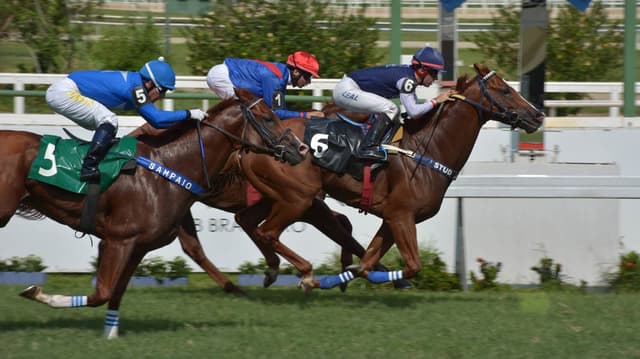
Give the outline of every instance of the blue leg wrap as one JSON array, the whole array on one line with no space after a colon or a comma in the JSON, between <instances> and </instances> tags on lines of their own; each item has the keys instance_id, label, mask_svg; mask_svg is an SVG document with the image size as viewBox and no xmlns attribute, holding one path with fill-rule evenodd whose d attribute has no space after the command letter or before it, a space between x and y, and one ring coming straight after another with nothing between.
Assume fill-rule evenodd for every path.
<instances>
[{"instance_id":1,"label":"blue leg wrap","mask_svg":"<svg viewBox=\"0 0 640 359\"><path fill-rule=\"evenodd\" d=\"M320 289L329 289L339 285L350 281L354 279L354 275L349 271L344 272L337 275L323 277L320 281Z\"/></svg>"},{"instance_id":2,"label":"blue leg wrap","mask_svg":"<svg viewBox=\"0 0 640 359\"><path fill-rule=\"evenodd\" d=\"M403 271L400 270L396 271L385 272L379 271L370 271L368 274L368 279L370 282L378 284L396 280L403 278L402 272Z\"/></svg>"}]
</instances>

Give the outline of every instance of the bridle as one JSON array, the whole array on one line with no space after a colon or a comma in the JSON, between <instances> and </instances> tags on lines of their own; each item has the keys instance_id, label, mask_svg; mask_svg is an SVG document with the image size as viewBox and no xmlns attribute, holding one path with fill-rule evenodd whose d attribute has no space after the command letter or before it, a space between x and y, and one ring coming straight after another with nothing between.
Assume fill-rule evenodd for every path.
<instances>
[{"instance_id":1,"label":"bridle","mask_svg":"<svg viewBox=\"0 0 640 359\"><path fill-rule=\"evenodd\" d=\"M511 126L512 130L516 128L522 121L516 112L508 110L497 102L491 95L488 90L486 83L492 77L496 75L495 71L491 71L484 76L478 75L475 78L480 89L481 95L489 102L490 107L483 106L482 99L478 102L460 94L451 95L451 97L462 101L474 107L476 110L481 127L488 119L492 119L507 123ZM440 106L435 116L436 121L430 136L426 142L423 140L420 147L424 148L424 152L426 153L439 122L440 116L443 106ZM455 180L458 171L452 170L453 175L443 174L451 181ZM411 178L414 176L421 161L418 161L412 173ZM427 156L421 155L420 158L427 158L424 162L435 161ZM482 117L483 113L488 114L488 118ZM508 91L508 87L505 87L503 91ZM494 108L498 110L496 112Z\"/></svg>"},{"instance_id":2,"label":"bridle","mask_svg":"<svg viewBox=\"0 0 640 359\"><path fill-rule=\"evenodd\" d=\"M496 120L510 125L512 130L519 126L522 121L516 112L507 109L496 101L491 95L487 88L486 83L490 78L496 75L495 71L492 71L484 76L477 75L475 78L478 84L482 95L489 103L491 107L484 106L481 102L477 102L461 95L453 95L453 97L471 105L475 108L478 113L478 118L481 123L483 123L490 119ZM482 113L490 115L487 120L482 121L483 118ZM505 84L504 92L509 91Z\"/></svg>"},{"instance_id":3,"label":"bridle","mask_svg":"<svg viewBox=\"0 0 640 359\"><path fill-rule=\"evenodd\" d=\"M284 162L288 162L294 165L304 160L304 156L299 153L298 149L289 144L289 140L293 137L291 129L287 128L280 136L276 136L257 119L251 109L260 103L264 99L260 98L256 98L248 104L240 104L243 116L243 130L241 136L237 136L222 128L214 124L204 121L197 121L197 129L204 173L207 174L207 184L210 189L211 187L207 169L203 143L200 126L203 125L215 129L236 142L240 143L242 149L247 152L251 150L256 153L267 154L272 156L278 160ZM255 129L266 146L253 143L248 140L247 123Z\"/></svg>"}]
</instances>

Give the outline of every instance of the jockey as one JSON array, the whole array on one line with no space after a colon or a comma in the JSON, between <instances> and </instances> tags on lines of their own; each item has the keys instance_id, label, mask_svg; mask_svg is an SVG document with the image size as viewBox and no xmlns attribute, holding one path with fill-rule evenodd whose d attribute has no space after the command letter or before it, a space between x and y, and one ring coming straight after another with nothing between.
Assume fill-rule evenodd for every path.
<instances>
[{"instance_id":1,"label":"jockey","mask_svg":"<svg viewBox=\"0 0 640 359\"><path fill-rule=\"evenodd\" d=\"M379 148L383 140L391 140L394 133L385 134L390 126L396 129L403 123L399 118L399 108L391 99L399 97L409 116L415 118L431 110L438 104L446 101L452 91L441 93L435 98L422 104L418 102L415 90L418 85L428 87L437 79L438 73L444 72L444 60L439 51L428 46L417 51L412 58L411 65L387 65L356 70L344 76L336 85L333 91L333 99L336 104L350 111L372 113L380 113L380 115L372 117L372 123L356 155L361 159L378 160L386 160L386 153Z\"/></svg>"},{"instance_id":2,"label":"jockey","mask_svg":"<svg viewBox=\"0 0 640 359\"><path fill-rule=\"evenodd\" d=\"M299 118L324 117L323 113L319 111L300 112L287 110L285 103L285 94L287 85L290 84L294 87L303 87L311 83L311 77L319 78L319 63L313 54L302 51L296 51L288 56L286 64L250 59L226 58L222 64L215 65L209 70L206 80L209 88L221 98L226 99L235 97L234 87L240 87L248 90L265 101L281 119L292 118Z\"/></svg>"},{"instance_id":3,"label":"jockey","mask_svg":"<svg viewBox=\"0 0 640 359\"><path fill-rule=\"evenodd\" d=\"M84 159L79 177L83 181L99 181L100 175L98 164L105 156L118 130L118 119L112 110L129 110L134 109L155 128L165 128L177 122L189 119L203 120L208 115L200 109L165 111L156 108L153 103L165 96L167 90L175 90L175 74L171 66L161 58L147 62L138 72L86 70L73 72L62 80L51 85L46 91L46 103L56 112L70 119L85 129L95 130L90 147Z\"/></svg>"}]
</instances>

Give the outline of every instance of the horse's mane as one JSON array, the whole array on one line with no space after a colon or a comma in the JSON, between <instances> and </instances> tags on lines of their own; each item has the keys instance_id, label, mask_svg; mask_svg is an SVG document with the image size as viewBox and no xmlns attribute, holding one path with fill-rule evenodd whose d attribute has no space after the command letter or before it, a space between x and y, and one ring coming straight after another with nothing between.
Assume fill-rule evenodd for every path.
<instances>
[{"instance_id":1,"label":"horse's mane","mask_svg":"<svg viewBox=\"0 0 640 359\"><path fill-rule=\"evenodd\" d=\"M461 93L467 89L467 88L473 84L473 79L475 79L471 77L467 74L464 74L457 79L456 86L455 90L459 93ZM488 67L483 65L484 66L478 66L478 70L479 69L481 73L487 73L490 71Z\"/></svg>"},{"instance_id":2,"label":"horse's mane","mask_svg":"<svg viewBox=\"0 0 640 359\"><path fill-rule=\"evenodd\" d=\"M165 129L158 130L156 129L150 129L137 136L137 140L153 147L158 147L174 141L178 138L182 136L185 132L194 128L192 119L185 121L180 121ZM236 102L232 99L226 99L213 106L207 111L211 119L223 110ZM147 123L143 126L149 126Z\"/></svg>"},{"instance_id":3,"label":"horse's mane","mask_svg":"<svg viewBox=\"0 0 640 359\"><path fill-rule=\"evenodd\" d=\"M404 127L405 131L409 133L414 133L422 129L426 126L431 126L437 121L432 121L439 112L438 110L433 110L420 117L410 119L405 122ZM457 78L455 90L459 93L462 93L474 84L473 78L467 74L463 74L463 75ZM485 67L483 67L485 72L489 70Z\"/></svg>"}]
</instances>

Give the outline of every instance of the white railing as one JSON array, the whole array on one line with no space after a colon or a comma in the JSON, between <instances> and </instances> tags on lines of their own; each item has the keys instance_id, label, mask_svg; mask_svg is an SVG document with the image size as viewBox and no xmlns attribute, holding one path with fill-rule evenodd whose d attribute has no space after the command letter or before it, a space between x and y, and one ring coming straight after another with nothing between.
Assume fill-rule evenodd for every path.
<instances>
[{"instance_id":1,"label":"white railing","mask_svg":"<svg viewBox=\"0 0 640 359\"><path fill-rule=\"evenodd\" d=\"M622 126L627 127L633 127L640 126L636 120L632 123L620 123L620 109L623 105L623 83L619 82L546 82L545 87L546 94L561 93L587 94L590 98L580 100L545 100L545 107L549 109L548 117L556 119L556 109L564 107L608 107L608 116L600 115L596 117L601 120L608 120L606 127L611 123L618 123L614 127ZM0 84L12 85L14 91L24 91L26 85L48 85L64 77L64 74L34 74L12 73L0 73ZM211 93L203 76L177 76L176 85L178 92L197 92L201 91L210 97ZM311 96L329 96L338 79L314 79L312 84L303 89L295 89L295 91L308 91ZM26 114L24 96L15 95L13 103L13 114ZM419 98L429 98L435 96L439 87L426 88L420 87ZM164 99L162 107L167 110L173 110L174 100ZM640 106L640 83L635 83L636 106ZM519 89L519 82L508 82L514 88ZM210 105L203 95L203 109ZM321 103L315 103L313 108L318 108ZM584 117L569 117L572 119Z\"/></svg>"}]
</instances>

